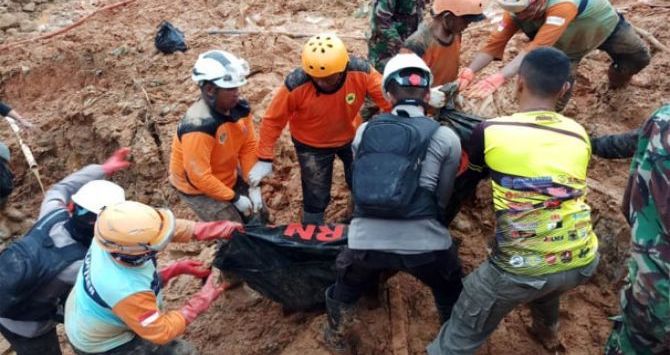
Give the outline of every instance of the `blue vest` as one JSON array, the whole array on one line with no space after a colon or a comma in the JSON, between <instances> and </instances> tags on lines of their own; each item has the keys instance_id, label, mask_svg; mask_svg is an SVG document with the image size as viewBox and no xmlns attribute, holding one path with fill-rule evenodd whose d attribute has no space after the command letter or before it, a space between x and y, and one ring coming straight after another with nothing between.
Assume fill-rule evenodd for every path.
<instances>
[{"instance_id":1,"label":"blue vest","mask_svg":"<svg viewBox=\"0 0 670 355\"><path fill-rule=\"evenodd\" d=\"M86 247L77 242L58 249L49 235L50 230L57 224L68 220L70 214L64 209L58 209L41 218L25 236L13 243L0 254L0 316L18 321L41 321L57 319L57 308L66 298L70 288L66 288L59 294L55 294L47 300L36 301L32 296L49 283L62 271L74 262L83 259L86 252Z\"/></svg>"}]
</instances>

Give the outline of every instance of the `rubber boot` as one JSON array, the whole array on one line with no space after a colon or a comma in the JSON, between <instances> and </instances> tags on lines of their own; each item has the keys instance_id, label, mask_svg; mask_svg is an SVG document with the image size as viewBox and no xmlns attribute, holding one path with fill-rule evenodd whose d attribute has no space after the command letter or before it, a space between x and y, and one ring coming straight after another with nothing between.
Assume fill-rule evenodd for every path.
<instances>
[{"instance_id":1,"label":"rubber boot","mask_svg":"<svg viewBox=\"0 0 670 355\"><path fill-rule=\"evenodd\" d=\"M550 351L560 351L564 350L562 345L558 336L558 328L559 324L557 323L551 326L546 326L543 322L539 321L533 321L533 326L527 330L542 344L544 348Z\"/></svg>"},{"instance_id":2,"label":"rubber boot","mask_svg":"<svg viewBox=\"0 0 670 355\"><path fill-rule=\"evenodd\" d=\"M620 72L615 65L611 65L608 70L609 88L612 89L617 89L621 88L625 86L631 81L632 75Z\"/></svg>"},{"instance_id":3,"label":"rubber boot","mask_svg":"<svg viewBox=\"0 0 670 355\"><path fill-rule=\"evenodd\" d=\"M330 286L325 293L326 306L328 317L328 321L324 333L324 343L331 351L337 354L354 354L347 335L350 329L353 319L354 305L343 303L332 298L331 295L334 286Z\"/></svg>"},{"instance_id":4,"label":"rubber boot","mask_svg":"<svg viewBox=\"0 0 670 355\"><path fill-rule=\"evenodd\" d=\"M307 212L303 210L302 224L306 224L321 225L324 223L324 212L317 213L313 213Z\"/></svg>"}]
</instances>

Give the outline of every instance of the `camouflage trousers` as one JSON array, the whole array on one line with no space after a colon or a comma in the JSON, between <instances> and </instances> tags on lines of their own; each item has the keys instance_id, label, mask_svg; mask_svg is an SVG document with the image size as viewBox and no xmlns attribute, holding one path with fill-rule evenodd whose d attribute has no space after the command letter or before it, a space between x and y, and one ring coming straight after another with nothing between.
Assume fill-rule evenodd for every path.
<instances>
[{"instance_id":1,"label":"camouflage trousers","mask_svg":"<svg viewBox=\"0 0 670 355\"><path fill-rule=\"evenodd\" d=\"M670 281L668 274L670 263L660 263L644 253L633 252L629 264L629 276L626 284L621 292L621 298L620 302L622 314L614 318L614 326L605 348L605 354L612 355L637 354L641 355L670 354L670 299L669 295Z\"/></svg>"},{"instance_id":2,"label":"camouflage trousers","mask_svg":"<svg viewBox=\"0 0 670 355\"><path fill-rule=\"evenodd\" d=\"M614 31L598 49L606 52L612 60L608 75L610 83L610 87L617 88L628 82L632 76L646 67L650 61L650 53L640 36L635 31L631 24L624 19L623 15L619 15L620 19ZM557 101L556 111L561 112L566 106L572 95L576 75L578 66L582 58L573 58L571 61L571 74L569 79L571 87L565 95Z\"/></svg>"},{"instance_id":3,"label":"camouflage trousers","mask_svg":"<svg viewBox=\"0 0 670 355\"><path fill-rule=\"evenodd\" d=\"M232 203L224 201L220 201L204 195L190 195L179 192L178 194L181 200L187 203L189 206L196 214L200 220L207 222L212 221L219 221L224 220L236 222L247 222ZM238 179L233 190L240 195L248 196L248 186L239 176Z\"/></svg>"}]
</instances>

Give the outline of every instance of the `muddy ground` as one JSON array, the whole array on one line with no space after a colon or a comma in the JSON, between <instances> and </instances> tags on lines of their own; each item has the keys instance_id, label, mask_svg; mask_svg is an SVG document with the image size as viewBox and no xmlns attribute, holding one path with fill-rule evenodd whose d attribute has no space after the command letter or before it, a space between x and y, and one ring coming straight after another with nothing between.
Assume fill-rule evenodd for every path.
<instances>
[{"instance_id":1,"label":"muddy ground","mask_svg":"<svg viewBox=\"0 0 670 355\"><path fill-rule=\"evenodd\" d=\"M214 28L238 28L304 33L330 30L360 38L368 28L364 12L366 1L322 0L231 1L227 0L136 1L116 9L93 16L80 26L48 41L34 41L10 48L1 46L55 29L114 1L56 1L42 4L32 16L38 31L6 33L0 48L0 96L39 126L26 139L38 160L43 181L47 186L88 163L100 162L118 147L129 146L133 151L133 168L113 178L127 189L129 198L159 206L171 206L180 217L194 217L166 182L171 138L180 117L199 94L190 77L190 70L199 52L219 47L245 57L252 66L250 84L243 88L258 122L284 75L299 63L299 52L305 39L267 33L259 35L211 35L206 32ZM603 260L596 275L590 282L564 295L561 307L561 340L568 354L600 354L611 327L608 317L617 312L617 291L621 285L630 233L619 211L629 161L609 161L593 158L589 173L591 186L589 200L593 207L595 229L600 238ZM315 313L285 313L278 304L252 297L240 288L225 295L204 315L190 326L185 336L205 354L327 354L318 340L325 316ZM608 92L606 74L609 58L599 51L588 56L580 66L575 95L564 113L580 121L592 134L616 133L637 127L655 108L670 101L670 55L654 49L652 63L625 89ZM409 277L400 274L387 283L388 304L372 310L362 304L356 324L360 354L420 354L439 329L430 291ZM274 173L262 190L276 224L299 220L301 195L297 162L287 134L280 139ZM489 186L482 185L476 199L470 202L452 226L467 273L484 260L493 226ZM17 187L1 222L0 228L6 235L20 235L35 217L42 196L34 177L30 174L6 125L1 125L0 138L11 146ZM545 350L528 335L529 311L521 307L510 314L480 350L479 354L546 354ZM613 1L632 23L647 30L663 43L670 44L670 6L666 0L634 1ZM156 28L162 20L169 20L185 32L190 50L168 56L157 52L152 43ZM338 164L328 220L335 221L343 216L348 193ZM466 31L461 61L467 62L495 25L489 22ZM170 248L160 262L188 256L210 261L215 247L195 244ZM197 282L181 278L169 286L166 297L170 307L178 307L198 286ZM515 108L510 84L485 111L491 114L513 113ZM365 40L351 38L345 40L352 53L366 56ZM508 58L525 39L518 37L508 49Z\"/></svg>"}]
</instances>

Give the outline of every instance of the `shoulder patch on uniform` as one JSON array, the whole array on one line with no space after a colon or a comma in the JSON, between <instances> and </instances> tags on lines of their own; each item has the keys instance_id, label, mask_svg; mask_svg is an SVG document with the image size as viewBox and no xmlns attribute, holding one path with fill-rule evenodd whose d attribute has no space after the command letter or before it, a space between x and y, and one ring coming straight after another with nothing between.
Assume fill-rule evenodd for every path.
<instances>
[{"instance_id":1,"label":"shoulder patch on uniform","mask_svg":"<svg viewBox=\"0 0 670 355\"><path fill-rule=\"evenodd\" d=\"M559 27L564 25L566 20L565 19L565 18L557 16L548 16L545 23L548 25L550 25L559 26Z\"/></svg>"},{"instance_id":2,"label":"shoulder patch on uniform","mask_svg":"<svg viewBox=\"0 0 670 355\"><path fill-rule=\"evenodd\" d=\"M310 82L310 77L306 74L302 68L297 68L287 75L284 83L288 90L291 91L304 84Z\"/></svg>"},{"instance_id":3,"label":"shoulder patch on uniform","mask_svg":"<svg viewBox=\"0 0 670 355\"><path fill-rule=\"evenodd\" d=\"M351 56L347 65L346 71L358 71L368 73L370 72L371 65L370 64L367 60L357 57L353 56Z\"/></svg>"}]
</instances>

